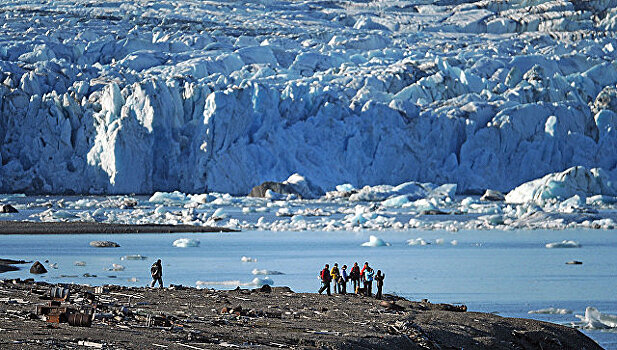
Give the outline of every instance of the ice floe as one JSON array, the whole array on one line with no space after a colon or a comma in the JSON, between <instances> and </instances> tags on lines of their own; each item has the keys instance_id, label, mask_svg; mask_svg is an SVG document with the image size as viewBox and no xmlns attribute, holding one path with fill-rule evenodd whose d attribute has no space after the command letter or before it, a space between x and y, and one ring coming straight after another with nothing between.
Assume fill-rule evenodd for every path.
<instances>
[{"instance_id":1,"label":"ice floe","mask_svg":"<svg viewBox=\"0 0 617 350\"><path fill-rule=\"evenodd\" d=\"M244 256L241 258L241 262L252 263L259 261L255 258L250 257L246 256Z\"/></svg>"},{"instance_id":2,"label":"ice floe","mask_svg":"<svg viewBox=\"0 0 617 350\"><path fill-rule=\"evenodd\" d=\"M528 314L562 314L560 315L567 314L571 314L574 312L571 310L563 308L558 308L550 307L548 308L540 309L536 310L532 310L528 311Z\"/></svg>"},{"instance_id":3,"label":"ice floe","mask_svg":"<svg viewBox=\"0 0 617 350\"><path fill-rule=\"evenodd\" d=\"M253 275L282 275L285 273L278 271L274 270L260 269L253 269L252 272Z\"/></svg>"},{"instance_id":4,"label":"ice floe","mask_svg":"<svg viewBox=\"0 0 617 350\"><path fill-rule=\"evenodd\" d=\"M185 238L181 238L176 240L171 244L175 247L183 248L192 247L199 247L200 243L201 242L197 239Z\"/></svg>"},{"instance_id":5,"label":"ice floe","mask_svg":"<svg viewBox=\"0 0 617 350\"><path fill-rule=\"evenodd\" d=\"M560 242L555 242L545 244L546 248L580 248L581 244L575 241L569 240L564 240Z\"/></svg>"}]
</instances>

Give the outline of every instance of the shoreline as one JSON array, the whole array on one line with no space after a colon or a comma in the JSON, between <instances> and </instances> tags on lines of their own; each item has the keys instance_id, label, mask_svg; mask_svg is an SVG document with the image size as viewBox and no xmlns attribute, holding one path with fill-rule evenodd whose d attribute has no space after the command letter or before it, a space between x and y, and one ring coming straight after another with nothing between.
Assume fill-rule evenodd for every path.
<instances>
[{"instance_id":1,"label":"shoreline","mask_svg":"<svg viewBox=\"0 0 617 350\"><path fill-rule=\"evenodd\" d=\"M240 232L237 230L223 227L203 226L181 225L153 224L116 224L89 222L40 222L18 221L0 221L0 235L29 234L29 235L50 234L127 234L154 233L180 233L223 232Z\"/></svg>"},{"instance_id":2,"label":"shoreline","mask_svg":"<svg viewBox=\"0 0 617 350\"><path fill-rule=\"evenodd\" d=\"M254 289L218 290L176 286L160 289L111 285L100 287L66 284L51 284L30 280L8 279L0 281L0 291L5 298L0 299L0 315L5 315L0 336L0 347L8 349L39 349L77 347L85 342L99 348L173 348L218 349L233 347L257 346L262 349L289 348L309 349L318 348L343 349L441 349L458 348L481 349L602 349L599 345L576 329L555 324L527 319L507 318L488 313L466 312L460 307L447 304L433 304L427 301L417 302L386 294L383 301L351 294L326 296L312 293L296 293L286 287L265 287ZM94 309L91 326L51 322L55 318L35 312L49 303L50 296L65 288L70 289L70 296L60 304L76 312Z\"/></svg>"}]
</instances>

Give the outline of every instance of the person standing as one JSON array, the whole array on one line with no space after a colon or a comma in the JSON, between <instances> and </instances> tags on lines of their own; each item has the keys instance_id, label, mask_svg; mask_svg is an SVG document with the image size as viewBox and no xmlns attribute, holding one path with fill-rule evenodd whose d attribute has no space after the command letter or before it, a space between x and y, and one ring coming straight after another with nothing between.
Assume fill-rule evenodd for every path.
<instances>
[{"instance_id":1,"label":"person standing","mask_svg":"<svg viewBox=\"0 0 617 350\"><path fill-rule=\"evenodd\" d=\"M374 270L371 268L367 266L367 267L364 273L365 280L365 284L366 296L371 297L372 295L372 285L374 277Z\"/></svg>"},{"instance_id":2,"label":"person standing","mask_svg":"<svg viewBox=\"0 0 617 350\"><path fill-rule=\"evenodd\" d=\"M330 273L331 275L331 281L335 282L334 283L334 292L336 293L340 293L339 285L339 281L340 273L338 266L338 263L335 263Z\"/></svg>"},{"instance_id":3,"label":"person standing","mask_svg":"<svg viewBox=\"0 0 617 350\"><path fill-rule=\"evenodd\" d=\"M360 271L360 279L362 282L365 290L365 294L366 294L367 288L366 277L365 273L366 273L368 269L370 269L368 262L365 262L362 269Z\"/></svg>"},{"instance_id":4,"label":"person standing","mask_svg":"<svg viewBox=\"0 0 617 350\"><path fill-rule=\"evenodd\" d=\"M157 282L159 283L159 288L163 288L162 275L162 264L160 259L158 259L151 267L151 275L153 280L151 283L150 287L154 287Z\"/></svg>"},{"instance_id":5,"label":"person standing","mask_svg":"<svg viewBox=\"0 0 617 350\"><path fill-rule=\"evenodd\" d=\"M329 266L330 265L326 264L324 269L321 271L319 276L321 280L322 285L318 292L320 295L323 291L327 290L327 295L331 295L330 285L331 279L330 271Z\"/></svg>"},{"instance_id":6,"label":"person standing","mask_svg":"<svg viewBox=\"0 0 617 350\"><path fill-rule=\"evenodd\" d=\"M340 279L339 278L340 282L339 288L341 292L341 294L346 294L346 285L349 278L346 269L347 269L347 265L343 265L342 267Z\"/></svg>"},{"instance_id":7,"label":"person standing","mask_svg":"<svg viewBox=\"0 0 617 350\"><path fill-rule=\"evenodd\" d=\"M350 277L352 281L353 285L353 291L354 293L358 293L358 289L360 285L360 270L357 262L355 262L350 272Z\"/></svg>"},{"instance_id":8,"label":"person standing","mask_svg":"<svg viewBox=\"0 0 617 350\"><path fill-rule=\"evenodd\" d=\"M376 275L375 278L377 288L376 299L382 299L382 295L383 283L385 278L385 274L382 274L381 270L378 270Z\"/></svg>"}]
</instances>

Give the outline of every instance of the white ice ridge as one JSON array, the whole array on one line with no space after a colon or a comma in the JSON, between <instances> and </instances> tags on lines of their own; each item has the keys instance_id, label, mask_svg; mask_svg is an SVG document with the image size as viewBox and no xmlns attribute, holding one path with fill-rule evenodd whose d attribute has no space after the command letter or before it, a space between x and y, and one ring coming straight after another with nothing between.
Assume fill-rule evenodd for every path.
<instances>
[{"instance_id":1,"label":"white ice ridge","mask_svg":"<svg viewBox=\"0 0 617 350\"><path fill-rule=\"evenodd\" d=\"M597 308L591 307L587 307L584 316L580 315L574 315L581 320L579 326L586 329L612 329L617 328L617 316L608 314L601 313Z\"/></svg>"},{"instance_id":2,"label":"white ice ridge","mask_svg":"<svg viewBox=\"0 0 617 350\"><path fill-rule=\"evenodd\" d=\"M617 78L617 1L467 0L433 2L406 0L389 3L381 1L303 1L278 0L217 3L202 1L116 1L114 5L86 0L18 1L0 0L3 17L0 38L0 192L57 193L130 193L151 194L158 191L192 193L215 191L242 195L263 181L281 181L298 172L326 191L344 183L359 188L365 185L398 184L408 181L457 184L459 192L489 188L505 192L529 180L572 167L602 168L608 180L617 180ZM412 191L397 199L393 205L415 200L418 192ZM48 216L48 220L71 220L63 213Z\"/></svg>"}]
</instances>

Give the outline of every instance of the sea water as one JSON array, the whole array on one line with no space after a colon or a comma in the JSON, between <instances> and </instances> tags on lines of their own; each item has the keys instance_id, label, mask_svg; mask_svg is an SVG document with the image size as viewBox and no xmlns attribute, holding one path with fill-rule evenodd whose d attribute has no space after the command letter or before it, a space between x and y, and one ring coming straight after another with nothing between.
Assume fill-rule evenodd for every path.
<instances>
[{"instance_id":1,"label":"sea water","mask_svg":"<svg viewBox=\"0 0 617 350\"><path fill-rule=\"evenodd\" d=\"M384 291L402 296L412 300L428 299L432 302L466 304L471 311L493 312L503 316L526 317L569 325L577 321L576 314L583 315L587 306L594 306L604 313L617 314L617 232L600 230L530 231L457 231L405 231L357 232L281 232L251 231L234 233L164 234L9 235L0 237L0 257L5 258L46 261L49 273L38 276L30 275L26 264L22 270L1 274L0 278L33 278L49 282L84 283L92 285L119 284L130 286L145 286L150 282L149 267L157 259L163 259L163 283L196 286L198 281L205 282L201 287L218 288L252 287L251 281L257 276L252 274L253 269L280 271L283 275L270 276L275 286L288 286L298 292L315 292L319 287L318 273L326 263L352 266L355 261L361 266L365 262L385 273ZM617 334L600 330L583 331L607 349L617 349ZM581 244L581 248L546 249L545 243L573 240ZM573 314L529 314L527 312L550 307L570 309ZM177 248L171 245L178 238L188 238L201 241L198 247ZM120 248L96 248L88 246L92 240L111 240L120 244ZM391 245L367 248L361 244L369 240L370 235L375 235ZM409 246L406 241L420 237L429 244ZM121 260L123 256L139 254L148 258L142 260ZM113 263L123 265L124 271L110 271ZM583 261L583 265L566 265L571 260ZM257 262L242 262L242 256L254 258ZM77 261L84 261L86 266L74 266Z\"/></svg>"}]
</instances>

